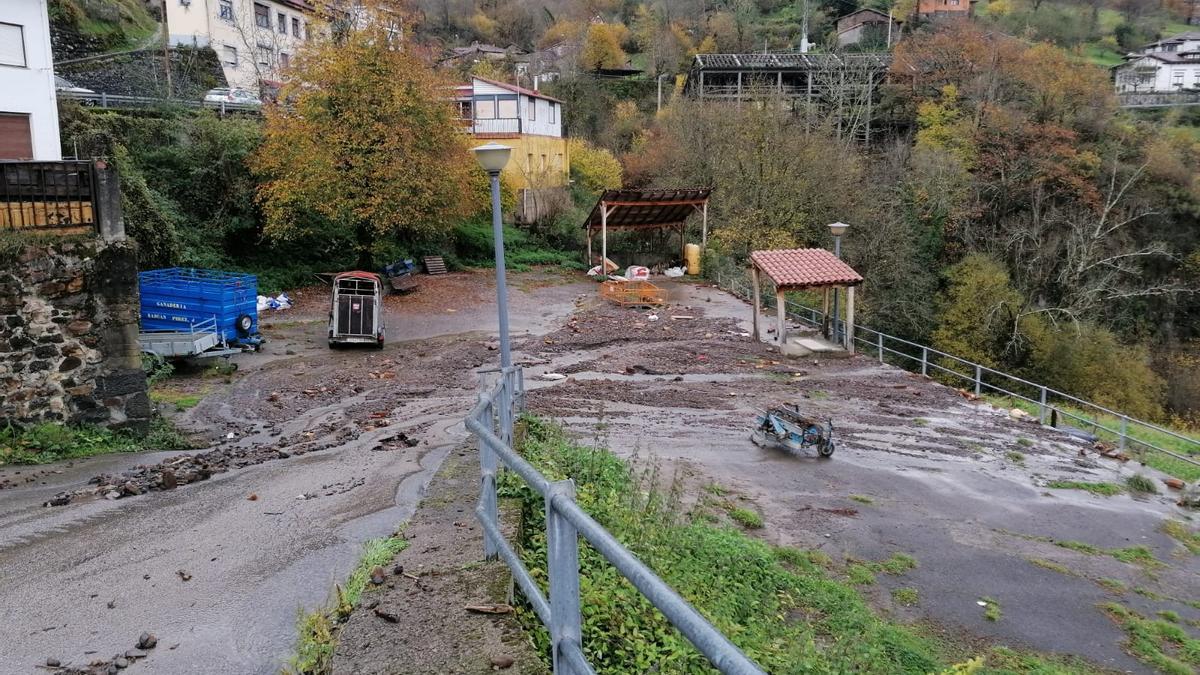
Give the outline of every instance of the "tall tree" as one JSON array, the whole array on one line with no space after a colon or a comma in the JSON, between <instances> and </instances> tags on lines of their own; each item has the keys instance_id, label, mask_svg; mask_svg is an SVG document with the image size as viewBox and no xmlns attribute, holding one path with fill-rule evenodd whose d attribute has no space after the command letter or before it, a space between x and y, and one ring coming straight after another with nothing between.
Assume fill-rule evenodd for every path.
<instances>
[{"instance_id":1,"label":"tall tree","mask_svg":"<svg viewBox=\"0 0 1200 675\"><path fill-rule=\"evenodd\" d=\"M481 206L478 190L471 190L473 178L478 172L455 122L447 86L423 60L403 48L394 34L372 22L361 29L343 33L339 41L318 40L299 55L279 99L287 104L266 108L265 141L253 157L252 166L263 180L258 191L268 237L285 239L311 232L314 213L333 223L335 227L352 229L360 265L370 265L379 245L394 237L412 239L441 233L453 217L464 215Z\"/></svg>"}]
</instances>

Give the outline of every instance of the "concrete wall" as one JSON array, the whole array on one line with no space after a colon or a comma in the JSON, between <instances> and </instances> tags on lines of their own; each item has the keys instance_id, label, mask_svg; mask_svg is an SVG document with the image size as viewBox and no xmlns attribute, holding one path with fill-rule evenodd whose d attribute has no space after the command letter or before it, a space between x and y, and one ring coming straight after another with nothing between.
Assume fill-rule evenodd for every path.
<instances>
[{"instance_id":1,"label":"concrete wall","mask_svg":"<svg viewBox=\"0 0 1200 675\"><path fill-rule=\"evenodd\" d=\"M48 236L44 242L27 245L0 266L0 427L9 423L24 425L47 421L89 423L145 430L152 415L137 342L138 326L137 258L133 246L125 241L107 242L96 236L70 241Z\"/></svg>"},{"instance_id":2,"label":"concrete wall","mask_svg":"<svg viewBox=\"0 0 1200 675\"><path fill-rule=\"evenodd\" d=\"M0 3L0 22L21 26L24 43L25 65L0 65L0 112L26 114L30 115L30 127L34 161L54 161L62 159L54 81L54 73L47 8L47 0L5 0Z\"/></svg>"}]
</instances>

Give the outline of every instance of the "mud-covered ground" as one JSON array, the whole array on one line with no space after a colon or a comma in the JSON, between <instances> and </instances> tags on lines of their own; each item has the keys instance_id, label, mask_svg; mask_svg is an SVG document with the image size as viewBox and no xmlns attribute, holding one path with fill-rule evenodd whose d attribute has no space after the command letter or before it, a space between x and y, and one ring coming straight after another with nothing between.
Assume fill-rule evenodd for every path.
<instances>
[{"instance_id":1,"label":"mud-covered ground","mask_svg":"<svg viewBox=\"0 0 1200 675\"><path fill-rule=\"evenodd\" d=\"M916 569L861 588L882 611L944 630L957 638L1080 655L1107 669L1145 671L1120 646L1125 635L1095 605L1114 600L1147 615L1171 609L1185 622L1199 620L1196 559L1159 529L1166 518L1187 518L1169 493L1139 499L1048 488L1050 480L1120 481L1140 468L1102 457L1063 435L868 357L788 359L750 338L747 304L708 286L668 281L672 305L652 312L603 305L590 282L553 270L512 276L511 316L518 361L526 365L529 407L624 455L662 464L664 476L683 476L695 508L707 508L713 495L759 512L766 524L757 534L773 542L824 550L839 568L849 559L878 560L900 551L918 560ZM144 631L156 634L159 645L135 661L137 672L276 673L294 648L296 612L318 606L355 565L364 540L393 532L413 512L442 460L468 440L461 422L474 400L480 369L498 362L490 273L422 277L419 291L387 300L388 345L382 352L326 349L324 290L300 289L294 309L261 317L269 342L263 352L236 358L240 367L233 375L187 372L157 387L156 397L179 426L201 440L203 450L103 457L33 470L0 469L0 513L1 672L29 673L49 658L74 667L130 650ZM833 421L837 452L828 460L757 447L748 438L756 410L787 401ZM418 620L384 626L357 614L347 645L373 645L360 661L342 651L342 664L401 664L382 646L402 635L440 650L457 636ZM463 532L474 526L470 490L455 489L427 501L442 510L422 520L427 533L444 519ZM1070 539L1105 550L1146 545L1161 564L1141 566L1055 544ZM891 589L916 588L920 601L903 607L892 602ZM989 622L977 602L986 596L1002 605L1003 618ZM406 553L435 566L436 543ZM434 612L440 597L434 587L413 610ZM445 597L460 602L469 580ZM452 554L467 561L471 547L456 546Z\"/></svg>"}]
</instances>

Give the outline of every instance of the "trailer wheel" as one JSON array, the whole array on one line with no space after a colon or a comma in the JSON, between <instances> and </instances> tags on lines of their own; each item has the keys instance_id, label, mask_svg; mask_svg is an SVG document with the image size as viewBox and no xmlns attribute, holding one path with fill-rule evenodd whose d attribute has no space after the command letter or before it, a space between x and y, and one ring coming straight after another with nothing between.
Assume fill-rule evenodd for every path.
<instances>
[{"instance_id":1,"label":"trailer wheel","mask_svg":"<svg viewBox=\"0 0 1200 675\"><path fill-rule=\"evenodd\" d=\"M253 319L249 314L244 314L239 316L236 322L237 331L243 335L248 337L253 326Z\"/></svg>"}]
</instances>

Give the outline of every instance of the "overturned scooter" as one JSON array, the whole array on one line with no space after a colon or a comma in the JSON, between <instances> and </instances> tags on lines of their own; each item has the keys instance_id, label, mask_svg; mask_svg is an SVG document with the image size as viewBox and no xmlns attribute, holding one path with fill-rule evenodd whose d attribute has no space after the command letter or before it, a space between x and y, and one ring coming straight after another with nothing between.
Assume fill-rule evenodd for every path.
<instances>
[{"instance_id":1,"label":"overturned scooter","mask_svg":"<svg viewBox=\"0 0 1200 675\"><path fill-rule=\"evenodd\" d=\"M821 457L830 457L836 448L832 440L833 427L832 420L825 420L802 414L797 406L786 405L769 409L760 413L756 419L756 425L751 437L753 442L761 447L783 448L790 451L799 452L813 446Z\"/></svg>"}]
</instances>

